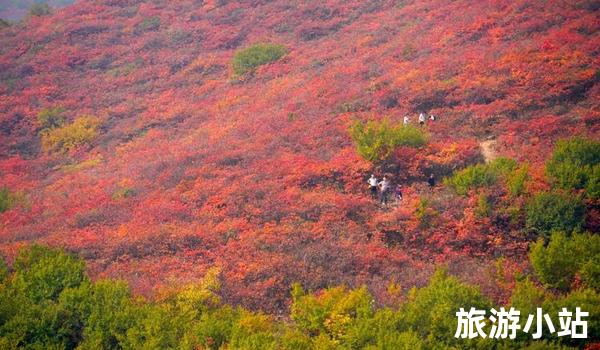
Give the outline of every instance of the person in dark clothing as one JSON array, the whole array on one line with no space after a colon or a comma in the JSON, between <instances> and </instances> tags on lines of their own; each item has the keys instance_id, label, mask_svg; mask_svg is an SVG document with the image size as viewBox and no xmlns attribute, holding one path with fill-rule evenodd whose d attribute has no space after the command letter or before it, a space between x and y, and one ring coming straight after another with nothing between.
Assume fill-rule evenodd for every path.
<instances>
[{"instance_id":1,"label":"person in dark clothing","mask_svg":"<svg viewBox=\"0 0 600 350\"><path fill-rule=\"evenodd\" d=\"M399 184L395 187L394 194L396 205L397 206L398 206L402 199L402 196L401 185Z\"/></svg>"},{"instance_id":2,"label":"person in dark clothing","mask_svg":"<svg viewBox=\"0 0 600 350\"><path fill-rule=\"evenodd\" d=\"M435 185L435 179L433 173L431 173L427 181L429 185L430 188L433 188Z\"/></svg>"},{"instance_id":3,"label":"person in dark clothing","mask_svg":"<svg viewBox=\"0 0 600 350\"><path fill-rule=\"evenodd\" d=\"M381 204L387 206L389 192L390 190L390 183L389 179L385 176L384 176L382 181L378 184L380 190L380 194Z\"/></svg>"}]
</instances>

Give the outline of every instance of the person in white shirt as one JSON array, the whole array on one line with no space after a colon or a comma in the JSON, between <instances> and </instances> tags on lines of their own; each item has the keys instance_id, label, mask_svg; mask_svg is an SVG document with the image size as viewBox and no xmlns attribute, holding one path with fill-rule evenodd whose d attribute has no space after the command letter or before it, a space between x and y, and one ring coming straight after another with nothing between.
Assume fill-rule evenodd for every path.
<instances>
[{"instance_id":1,"label":"person in white shirt","mask_svg":"<svg viewBox=\"0 0 600 350\"><path fill-rule=\"evenodd\" d=\"M407 126L409 123L409 118L408 116L404 116L403 123L404 126Z\"/></svg>"},{"instance_id":2,"label":"person in white shirt","mask_svg":"<svg viewBox=\"0 0 600 350\"><path fill-rule=\"evenodd\" d=\"M371 195L375 199L377 195L378 181L374 174L373 173L369 179L368 178L368 183Z\"/></svg>"},{"instance_id":3,"label":"person in white shirt","mask_svg":"<svg viewBox=\"0 0 600 350\"><path fill-rule=\"evenodd\" d=\"M425 121L426 117L425 119L425 114L421 112L419 115L419 125L422 126L424 125Z\"/></svg>"},{"instance_id":4,"label":"person in white shirt","mask_svg":"<svg viewBox=\"0 0 600 350\"><path fill-rule=\"evenodd\" d=\"M380 182L379 182L378 186L380 190L381 202L381 204L386 205L387 205L390 185L390 181L388 180L386 176L384 176L382 181Z\"/></svg>"},{"instance_id":5,"label":"person in white shirt","mask_svg":"<svg viewBox=\"0 0 600 350\"><path fill-rule=\"evenodd\" d=\"M436 117L434 115L430 115L429 118L430 121L435 121L436 119Z\"/></svg>"}]
</instances>

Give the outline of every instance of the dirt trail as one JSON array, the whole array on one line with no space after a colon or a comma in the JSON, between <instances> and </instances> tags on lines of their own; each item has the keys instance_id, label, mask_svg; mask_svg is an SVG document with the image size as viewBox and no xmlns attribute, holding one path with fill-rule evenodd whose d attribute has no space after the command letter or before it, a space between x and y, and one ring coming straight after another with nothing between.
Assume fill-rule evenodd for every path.
<instances>
[{"instance_id":1,"label":"dirt trail","mask_svg":"<svg viewBox=\"0 0 600 350\"><path fill-rule=\"evenodd\" d=\"M480 146L482 154L486 163L488 163L492 161L497 158L496 147L496 140L493 139L480 142Z\"/></svg>"}]
</instances>

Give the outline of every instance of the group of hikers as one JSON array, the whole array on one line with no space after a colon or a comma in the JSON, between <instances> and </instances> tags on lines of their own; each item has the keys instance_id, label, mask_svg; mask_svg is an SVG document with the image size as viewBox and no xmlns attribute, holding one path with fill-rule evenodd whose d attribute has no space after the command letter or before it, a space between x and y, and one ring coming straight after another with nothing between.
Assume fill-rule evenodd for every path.
<instances>
[{"instance_id":1,"label":"group of hikers","mask_svg":"<svg viewBox=\"0 0 600 350\"><path fill-rule=\"evenodd\" d=\"M421 127L425 125L426 120L430 120L428 121L432 122L436 120L436 117L433 115L428 115L430 116L426 117L425 113L421 112L419 115L418 120L419 120L419 124ZM409 116L407 114L403 119L403 125L407 126L410 122Z\"/></svg>"},{"instance_id":2,"label":"group of hikers","mask_svg":"<svg viewBox=\"0 0 600 350\"><path fill-rule=\"evenodd\" d=\"M393 192L395 203L397 207L403 199L401 184L396 184L392 191L392 185L388 176L385 174L380 182L375 174L371 174L371 177L367 180L371 197L374 199L378 199L383 206L387 206L389 201L390 193ZM437 119L434 115L425 116L427 114L420 112L418 117L419 125L422 127L428 119L431 123ZM430 174L427 180L430 190L435 186L436 181L433 173ZM403 125L407 126L410 122L409 116L407 114L403 119Z\"/></svg>"},{"instance_id":3,"label":"group of hikers","mask_svg":"<svg viewBox=\"0 0 600 350\"><path fill-rule=\"evenodd\" d=\"M370 193L373 199L378 199L383 206L387 206L389 201L390 192L392 192L392 187L391 182L388 176L385 174L380 182L375 175L376 174L371 174L371 177L367 181L369 188ZM402 200L403 196L402 192L402 188L400 184L396 184L393 190L393 193L396 206L398 206ZM431 190L435 185L436 181L433 173L430 173L427 182Z\"/></svg>"}]
</instances>

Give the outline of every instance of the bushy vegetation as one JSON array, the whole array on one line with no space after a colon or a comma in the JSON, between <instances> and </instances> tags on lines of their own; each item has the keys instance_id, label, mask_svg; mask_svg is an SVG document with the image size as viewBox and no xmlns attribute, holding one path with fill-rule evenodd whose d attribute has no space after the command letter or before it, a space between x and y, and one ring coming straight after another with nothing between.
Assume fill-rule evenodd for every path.
<instances>
[{"instance_id":1,"label":"bushy vegetation","mask_svg":"<svg viewBox=\"0 0 600 350\"><path fill-rule=\"evenodd\" d=\"M1 187L0 190L0 213L1 213L11 208L14 204L14 197L7 187Z\"/></svg>"},{"instance_id":2,"label":"bushy vegetation","mask_svg":"<svg viewBox=\"0 0 600 350\"><path fill-rule=\"evenodd\" d=\"M553 231L561 231L569 233L580 230L584 223L585 219L585 206L579 197L567 194L556 192L539 192L529 199L526 205L526 228L530 231L547 236Z\"/></svg>"},{"instance_id":3,"label":"bushy vegetation","mask_svg":"<svg viewBox=\"0 0 600 350\"><path fill-rule=\"evenodd\" d=\"M268 315L222 304L218 295L220 286L219 269L210 269L199 283L176 290L166 290L153 302L133 296L125 282L109 280L91 282L85 273L85 266L82 260L63 251L32 245L20 251L11 272L0 259L0 347L4 349L22 348L31 349L198 349L342 349L424 349L457 347L468 348L494 347L494 342L482 339L469 340L454 338L458 322L455 313L460 307L488 310L493 306L475 287L464 284L443 269L438 270L424 289L413 288L406 299L395 307L376 307L372 296L366 288L348 289L344 287L329 288L318 294L306 293L298 283L293 286L290 321L279 321ZM543 304L553 310L560 306L570 307L575 304L591 312L597 309L600 296L591 290L578 291L550 304L546 293L527 281L518 285L512 297L512 305L521 306L525 312L530 305ZM598 327L597 315L591 318L590 333ZM524 339L515 344L525 346L529 340Z\"/></svg>"},{"instance_id":4,"label":"bushy vegetation","mask_svg":"<svg viewBox=\"0 0 600 350\"><path fill-rule=\"evenodd\" d=\"M159 29L161 24L160 17L156 16L145 18L141 21L142 22L137 23L134 29L134 33L138 34L149 31L154 31Z\"/></svg>"},{"instance_id":5,"label":"bushy vegetation","mask_svg":"<svg viewBox=\"0 0 600 350\"><path fill-rule=\"evenodd\" d=\"M522 191L527 175L527 170L520 169L516 175L512 175L517 167L517 162L508 158L498 158L491 162L486 164L476 164L455 172L451 177L444 179L444 184L454 189L457 194L466 195L469 191L494 185L502 177L509 179L514 179L510 182L511 191Z\"/></svg>"},{"instance_id":6,"label":"bushy vegetation","mask_svg":"<svg viewBox=\"0 0 600 350\"><path fill-rule=\"evenodd\" d=\"M480 193L477 198L477 205L475 208L475 212L479 218L489 217L492 213L492 209L493 210L489 195L486 193Z\"/></svg>"},{"instance_id":7,"label":"bushy vegetation","mask_svg":"<svg viewBox=\"0 0 600 350\"><path fill-rule=\"evenodd\" d=\"M381 121L376 121L372 120L364 123L358 120L353 122L349 129L350 135L356 145L356 149L359 155L365 159L372 162L379 162L385 160L398 146L420 147L426 144L428 137L421 129L411 126L405 126L401 124L393 124L386 118Z\"/></svg>"},{"instance_id":8,"label":"bushy vegetation","mask_svg":"<svg viewBox=\"0 0 600 350\"><path fill-rule=\"evenodd\" d=\"M494 6L485 1L428 1L426 15L421 1L392 2L383 1L347 2L285 6L276 1L233 2L165 1L110 1L104 2L82 1L70 9L1 30L0 169L3 184L32 194L32 210L10 210L1 215L2 252L35 239L65 246L95 258L95 276L117 274L136 281L136 290L146 293L171 281L170 276L184 284L215 257L225 265L223 294L234 303L275 313L289 300L287 291L292 280L314 288L335 280L357 285L364 283L376 293L377 302L385 302L381 282L389 276L403 277L402 285L421 284L433 261L453 261L453 270L472 269L474 261L483 263L503 253L521 267L524 238L516 235L524 227L526 195L508 199L500 185L480 192L489 194L493 214L483 220L471 214L479 192L468 199L454 197L438 186L429 191L418 180L432 171L438 178L472 163L477 157L477 138L495 134L499 151L520 152L519 159L531 159L532 182L514 188L532 192L545 188L538 166L548 144L560 135L588 134L596 140L598 115L594 109L598 98L595 45L597 9L592 2L520 1ZM422 129L432 132L432 146L419 151L403 147L389 158L399 162L373 168L378 178L389 171L403 187L404 198L397 207L378 208L366 195L367 162L352 156L355 145L341 136L339 127L348 117L337 112L365 114L385 110L396 116L421 110L440 116ZM50 102L68 107L68 125L76 117L95 110L106 123L106 134L91 143L101 145L102 167L62 172L61 166L93 158L84 144L71 160L38 155L33 116ZM235 51L250 40L271 39L293 41L293 52L270 64L256 68L269 75L243 84L233 84L225 78ZM412 211L426 191L440 213L429 226L425 210ZM138 194L120 201L129 191L118 192L111 201L116 181L126 177ZM587 227L597 227L597 207L590 199ZM489 288L493 280L475 268L471 277ZM385 248L379 241L392 234L398 242ZM516 220L510 223L504 209L508 202Z\"/></svg>"},{"instance_id":9,"label":"bushy vegetation","mask_svg":"<svg viewBox=\"0 0 600 350\"><path fill-rule=\"evenodd\" d=\"M523 315L535 315L537 307L542 308L543 312L549 315L555 327L560 326L560 321L558 317L558 313L563 307L573 311L578 306L584 311L588 312L589 316L586 318L588 339L573 339L569 336L565 337L557 337L556 333L551 334L546 326L543 332L543 341L531 344L528 348L535 349L565 349L565 346L575 346L579 348L584 348L585 344L592 344L599 340L600 328L600 295L596 290L589 288L580 288L572 290L568 293L556 294L537 285L528 278L516 282L510 301L510 305L516 309L521 311L521 320L523 320ZM517 341L513 341L512 345L519 347L519 342L531 335L518 334Z\"/></svg>"},{"instance_id":10,"label":"bushy vegetation","mask_svg":"<svg viewBox=\"0 0 600 350\"><path fill-rule=\"evenodd\" d=\"M113 192L112 197L115 200L128 198L134 196L136 193L134 189L129 187L122 187Z\"/></svg>"},{"instance_id":11,"label":"bushy vegetation","mask_svg":"<svg viewBox=\"0 0 600 350\"><path fill-rule=\"evenodd\" d=\"M584 311L588 312L587 323L588 339L574 339L567 337L559 338L545 331L544 338L553 342L559 342L565 345L582 347L586 344L598 341L600 333L600 272L597 265L600 260L600 236L588 233L583 234L575 233L570 236L561 232L554 232L547 243L542 237L532 245L529 257L537 278L546 289L535 284L529 277L517 282L512 293L511 305L520 310L522 314L533 314L536 308L540 307L551 316L554 325L560 325L557 314L562 308L573 309L579 307Z\"/></svg>"},{"instance_id":12,"label":"bushy vegetation","mask_svg":"<svg viewBox=\"0 0 600 350\"><path fill-rule=\"evenodd\" d=\"M50 6L46 3L35 3L30 7L28 12L29 16L45 16L51 14L51 10Z\"/></svg>"},{"instance_id":13,"label":"bushy vegetation","mask_svg":"<svg viewBox=\"0 0 600 350\"><path fill-rule=\"evenodd\" d=\"M570 138L572 139L561 140L557 142L551 158L546 165L546 173L556 188L571 190L585 190L586 194L591 198L596 199L600 198L600 143L593 140L582 138Z\"/></svg>"},{"instance_id":14,"label":"bushy vegetation","mask_svg":"<svg viewBox=\"0 0 600 350\"><path fill-rule=\"evenodd\" d=\"M532 247L530 255L530 260L540 280L546 287L559 289L564 291L569 290L577 274L587 286L600 290L600 236L591 234L574 234L570 237L560 232L556 232L551 235L550 241L546 247L544 239L539 239Z\"/></svg>"},{"instance_id":15,"label":"bushy vegetation","mask_svg":"<svg viewBox=\"0 0 600 350\"><path fill-rule=\"evenodd\" d=\"M83 116L78 118L70 124L51 129L45 130L42 134L42 147L47 152L57 152L64 153L75 149L85 144L89 144L91 142L97 137L100 121L93 117L87 116Z\"/></svg>"},{"instance_id":16,"label":"bushy vegetation","mask_svg":"<svg viewBox=\"0 0 600 350\"><path fill-rule=\"evenodd\" d=\"M526 163L522 164L516 169L511 173L507 176L506 182L509 193L513 196L518 196L524 194L526 187L527 182L529 179L529 165Z\"/></svg>"},{"instance_id":17,"label":"bushy vegetation","mask_svg":"<svg viewBox=\"0 0 600 350\"><path fill-rule=\"evenodd\" d=\"M265 43L259 43L236 52L232 60L232 65L234 73L238 75L242 75L253 71L258 67L265 64L278 60L288 52L285 46L277 44Z\"/></svg>"},{"instance_id":18,"label":"bushy vegetation","mask_svg":"<svg viewBox=\"0 0 600 350\"><path fill-rule=\"evenodd\" d=\"M43 132L45 130L57 128L63 125L65 120L64 113L66 109L60 107L43 108L37 115L37 121L39 130Z\"/></svg>"}]
</instances>

